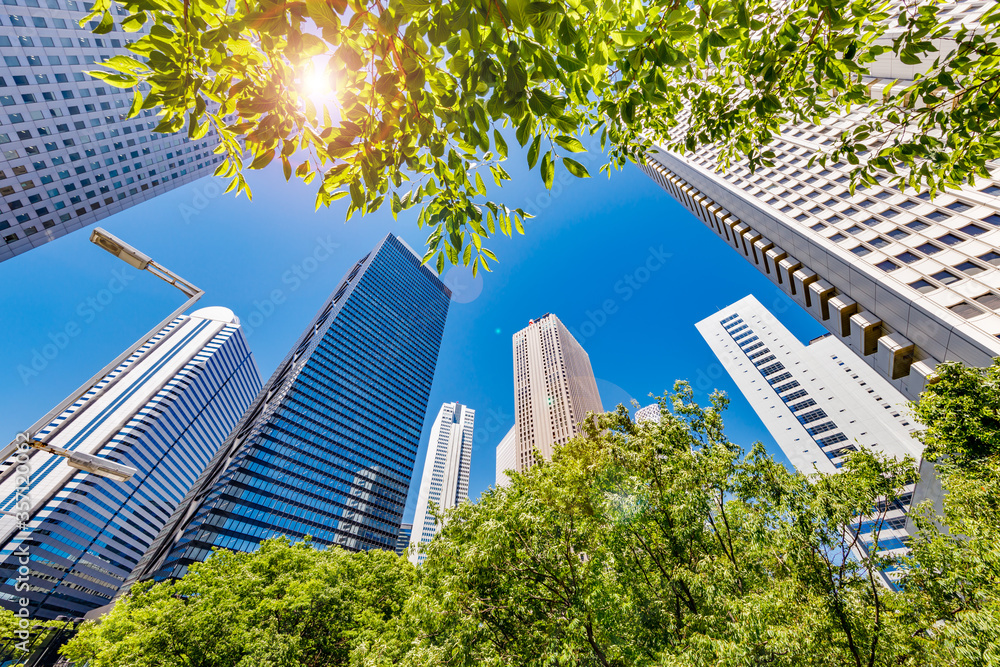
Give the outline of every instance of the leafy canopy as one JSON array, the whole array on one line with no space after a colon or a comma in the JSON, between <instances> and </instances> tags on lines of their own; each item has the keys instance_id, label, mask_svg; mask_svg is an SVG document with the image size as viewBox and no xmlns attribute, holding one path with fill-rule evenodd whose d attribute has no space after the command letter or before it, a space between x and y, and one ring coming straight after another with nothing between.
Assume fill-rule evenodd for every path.
<instances>
[{"instance_id":1,"label":"leafy canopy","mask_svg":"<svg viewBox=\"0 0 1000 667\"><path fill-rule=\"evenodd\" d=\"M586 432L502 487L449 511L443 530L423 548L428 558L418 570L390 552L315 551L307 544L272 539L252 555L219 551L178 582L138 587L98 624L87 624L63 653L94 665L247 667L344 664L353 667L689 666L841 666L984 667L1000 660L1000 521L995 510L1000 492L1000 452L990 451L959 466L943 464L946 535L918 510L911 513L920 525L908 558L873 555L858 547L862 525L873 526L876 542L888 508L915 479L914 461L891 461L865 450L851 455L838 475L803 476L771 460L758 443L748 452L726 439L722 420L725 398L717 394L708 408L693 403L691 390L683 383L661 400L661 422L634 425L624 409L598 417ZM941 402L963 397L975 379L986 388L992 380L981 370L955 368L929 390ZM874 573L891 567L902 568L901 591L884 588ZM947 422L944 410L921 414L931 432Z\"/></svg>"},{"instance_id":2,"label":"leafy canopy","mask_svg":"<svg viewBox=\"0 0 1000 667\"><path fill-rule=\"evenodd\" d=\"M193 665L227 667L323 667L346 664L354 645L378 635L387 620L399 614L414 581L414 568L408 561L388 552L349 553L338 547L320 551L307 542L290 543L286 538L265 541L254 554L219 551L202 564L193 565L183 580L155 585L140 584L97 624L88 622L62 652L71 660L94 667L188 667Z\"/></svg>"},{"instance_id":3,"label":"leafy canopy","mask_svg":"<svg viewBox=\"0 0 1000 667\"><path fill-rule=\"evenodd\" d=\"M855 182L872 182L883 169L901 184L936 189L988 175L987 162L1000 156L998 39L1000 7L992 5L977 30L949 26L940 0L783 0L453 0L445 3L426 0L96 0L91 17L99 34L115 28L141 33L129 47L136 57L115 56L91 74L121 88L137 88L131 114L154 107L161 111L160 132L186 131L194 139L216 127L226 159L216 173L230 179L229 190L251 194L242 173L280 160L285 176L317 183L316 207L350 196L347 215L372 212L388 202L393 214L419 205L418 225L429 228L427 257L441 271L447 262L489 270L494 254L484 245L494 234L523 233L524 212L493 200L487 179L499 187L511 178L503 165L514 139L549 188L559 167L586 178L589 170L572 155L584 151L581 135L600 135L609 171L642 157L653 137L682 152L718 142L723 166L746 157L752 167L770 163L770 145L785 122L820 121L865 106L871 113L830 151L832 158L856 165ZM925 63L923 73L910 83L873 88L865 78L876 58L890 54L905 64ZM307 83L318 79L333 87L331 100L312 98ZM936 44L951 33L951 52L938 54Z\"/></svg>"}]
</instances>

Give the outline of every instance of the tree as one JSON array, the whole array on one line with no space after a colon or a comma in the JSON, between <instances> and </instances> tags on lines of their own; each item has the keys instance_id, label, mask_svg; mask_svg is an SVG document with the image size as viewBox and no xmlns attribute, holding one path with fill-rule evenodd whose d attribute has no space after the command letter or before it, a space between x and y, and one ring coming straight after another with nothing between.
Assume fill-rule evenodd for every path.
<instances>
[{"instance_id":1,"label":"tree","mask_svg":"<svg viewBox=\"0 0 1000 667\"><path fill-rule=\"evenodd\" d=\"M661 423L633 425L625 409L599 417L596 426L523 474L514 474L510 486L489 491L475 505L465 504L452 511L441 533L429 544L414 595L386 634L355 652L358 665L592 665L604 667L632 665L932 665L935 646L920 634L922 617L914 614L907 594L890 591L876 581L875 570L899 563L858 550L858 523L893 501L914 477L914 461L893 461L865 451L853 454L839 475L804 477L771 460L758 443L747 453L724 437L721 416L726 401L718 395L707 410L693 404L691 390L682 384L676 394L664 400Z\"/></svg>"},{"instance_id":2,"label":"tree","mask_svg":"<svg viewBox=\"0 0 1000 667\"><path fill-rule=\"evenodd\" d=\"M338 547L318 551L307 542L290 543L285 537L264 542L253 554L218 551L203 563L194 565L181 580L153 585L140 584L98 623L88 622L62 651L69 659L95 667L188 667L199 666L282 667L346 665L353 647L378 635L387 620L397 616L410 591L415 571L408 561L388 552L349 553Z\"/></svg>"},{"instance_id":3,"label":"tree","mask_svg":"<svg viewBox=\"0 0 1000 667\"><path fill-rule=\"evenodd\" d=\"M930 385L915 408L916 415L927 427L921 438L926 446L925 457L933 461L944 492L942 516L933 516L930 504L910 511L920 530L912 543L908 584L924 593L918 600L926 617L932 621L931 632L954 658L949 664L979 666L1000 664L1000 515L997 511L1000 485L1000 359L987 368L971 368L954 362L938 366L939 379ZM941 525L947 526L947 534L938 530Z\"/></svg>"},{"instance_id":4,"label":"tree","mask_svg":"<svg viewBox=\"0 0 1000 667\"><path fill-rule=\"evenodd\" d=\"M116 55L91 74L115 86L136 89L131 113L157 108L162 115L157 131L203 136L210 126L219 130L226 159L216 173L231 178L229 189L251 194L242 173L244 140L252 170L280 160L286 178L318 179L317 207L350 196L347 214L372 212L388 201L393 214L420 205L417 223L429 229L426 258L441 271L446 262L487 269L496 256L484 245L496 233L523 232L524 212L492 200L485 178L500 186L511 178L503 166L511 138L526 150L527 163L550 188L558 164L579 178L590 174L572 155L585 149L579 135L600 136L609 171L641 158L654 136L681 152L716 143L721 146L721 166L746 156L752 168L770 161L769 146L784 123L820 120L869 106L870 115L831 149L828 157L855 165L854 184L890 177L897 184L932 190L988 177L987 163L1000 156L999 6L989 7L977 29L952 28L939 0L783 0L538 0L234 0L118 0L118 25L128 33L151 27L129 47L138 58ZM890 52L907 65L928 62L925 72L909 85L887 86L882 98L873 100L866 76L876 58ZM116 25L111 0L97 0L88 19L97 19L96 33L106 33ZM303 83L318 77L335 88L334 108L311 98ZM954 40L951 52L939 55L935 46L944 35Z\"/></svg>"}]
</instances>

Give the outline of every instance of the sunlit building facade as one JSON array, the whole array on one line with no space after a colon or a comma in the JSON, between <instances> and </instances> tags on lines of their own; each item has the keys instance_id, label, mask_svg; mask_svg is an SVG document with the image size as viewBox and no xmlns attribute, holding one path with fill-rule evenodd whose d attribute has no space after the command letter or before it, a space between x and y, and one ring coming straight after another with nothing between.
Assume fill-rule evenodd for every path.
<instances>
[{"instance_id":1,"label":"sunlit building facade","mask_svg":"<svg viewBox=\"0 0 1000 667\"><path fill-rule=\"evenodd\" d=\"M696 327L795 469L805 474L839 472L847 455L864 449L901 460L908 456L919 461L923 445L912 436L919 428L903 395L833 335L827 334L804 345L751 295L699 322ZM864 522L861 541L870 545L877 526L880 552L904 553L907 536L905 529L906 516L913 493L912 485L899 500L885 506L876 518Z\"/></svg>"},{"instance_id":2,"label":"sunlit building facade","mask_svg":"<svg viewBox=\"0 0 1000 667\"><path fill-rule=\"evenodd\" d=\"M159 121L154 110L141 111L135 118L127 118L133 99L131 90L117 88L83 73L114 56L127 53L124 45L149 31L149 22L136 33L92 34L93 22L82 29L77 23L90 13L91 4L72 0L6 0L0 28L0 149L3 158L0 164L0 262L212 172L223 157L213 152L218 143L214 128L199 140L188 140L186 131L162 135L152 131ZM185 213L179 204L178 218Z\"/></svg>"},{"instance_id":3,"label":"sunlit building facade","mask_svg":"<svg viewBox=\"0 0 1000 667\"><path fill-rule=\"evenodd\" d=\"M513 335L513 355L517 449L513 469L519 472L526 471L534 462L536 449L546 461L551 459L554 448L565 443L581 432L580 424L586 419L588 411L599 414L603 411L593 371L587 353L558 318L551 313L529 322L528 326Z\"/></svg>"},{"instance_id":4,"label":"sunlit building facade","mask_svg":"<svg viewBox=\"0 0 1000 667\"><path fill-rule=\"evenodd\" d=\"M255 401L135 571L129 582L154 576L158 579L183 576L190 564L206 559L214 547L253 552L264 539L283 535L297 541L308 536L318 546L338 545L351 550L385 549L395 550L450 301L450 291L405 243L390 233L368 254L351 267L262 390Z\"/></svg>"},{"instance_id":5,"label":"sunlit building facade","mask_svg":"<svg viewBox=\"0 0 1000 667\"><path fill-rule=\"evenodd\" d=\"M416 564L422 563L425 557L420 550L421 545L430 541L441 528L431 511L430 503L437 506L439 512L444 512L467 500L475 419L475 411L457 402L443 404L432 426L418 496L411 537L410 559Z\"/></svg>"},{"instance_id":6,"label":"sunlit building facade","mask_svg":"<svg viewBox=\"0 0 1000 667\"><path fill-rule=\"evenodd\" d=\"M76 617L109 603L260 390L260 376L237 319L227 308L211 307L175 319L38 433L37 437L50 444L134 467L138 472L127 482L116 481L70 467L65 458L34 449L28 462L30 486L20 487L17 466L8 464L0 475L0 605L19 612L22 598L27 598L32 618ZM12 513L26 490L31 517L23 529ZM30 563L26 581L17 573L26 558Z\"/></svg>"},{"instance_id":7,"label":"sunlit building facade","mask_svg":"<svg viewBox=\"0 0 1000 667\"><path fill-rule=\"evenodd\" d=\"M811 158L857 126L867 112L860 107L847 116L785 126L770 149L775 153L774 166L751 171L744 160L724 172L717 171L718 148L706 147L686 156L660 148L649 152L643 170L737 252L758 269L909 399L916 399L941 361L957 361L983 367L1000 353L1000 172L994 169L992 178L977 178L976 184L941 192L932 199L928 193L907 192L881 185L849 191L850 164L808 165ZM867 80L873 96L880 97L886 85L906 86L926 66L906 65L886 54L875 63ZM951 26L972 25L990 3L974 0L958 0L941 10Z\"/></svg>"}]
</instances>

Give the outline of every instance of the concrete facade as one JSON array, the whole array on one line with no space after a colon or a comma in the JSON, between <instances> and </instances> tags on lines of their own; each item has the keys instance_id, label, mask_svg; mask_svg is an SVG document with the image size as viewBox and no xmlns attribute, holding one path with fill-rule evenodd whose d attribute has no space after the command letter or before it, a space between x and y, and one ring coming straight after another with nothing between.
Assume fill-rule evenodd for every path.
<instances>
[{"instance_id":1,"label":"concrete facade","mask_svg":"<svg viewBox=\"0 0 1000 667\"><path fill-rule=\"evenodd\" d=\"M649 153L643 170L727 243L888 380L907 398L916 399L941 361L960 361L973 366L987 366L1000 349L1000 172L973 185L931 196L878 185L849 193L849 165L807 166L809 159L859 124L866 111L859 109L849 115L811 124L787 125L771 148L776 154L775 164L752 173L742 160L725 172L718 172L718 148L708 147L686 156L658 148ZM903 65L882 57L868 80L873 95L879 95L891 77L904 86L922 67ZM962 0L945 10L953 15L953 25L973 24L987 3Z\"/></svg>"},{"instance_id":2,"label":"concrete facade","mask_svg":"<svg viewBox=\"0 0 1000 667\"><path fill-rule=\"evenodd\" d=\"M132 91L117 88L83 73L114 56L128 54L125 45L150 30L148 22L138 33L113 32L97 36L90 31L94 21L82 28L77 23L88 14L90 4L71 0L5 0L0 22L0 145L0 168L0 262L212 172L223 158L213 152L218 143L214 128L199 140L189 140L185 131L162 135L152 131L159 121L154 110L141 111L134 119L127 116L133 101ZM185 216L183 208L178 209L178 218Z\"/></svg>"},{"instance_id":3,"label":"concrete facade","mask_svg":"<svg viewBox=\"0 0 1000 667\"><path fill-rule=\"evenodd\" d=\"M517 433L517 454L514 469L521 473L534 463L534 451L538 450L545 459L551 459L554 447L564 444L582 431L579 426L589 412L602 413L603 409L588 355L558 318L550 313L542 317L531 321L527 327L513 335L515 404L515 426Z\"/></svg>"}]
</instances>

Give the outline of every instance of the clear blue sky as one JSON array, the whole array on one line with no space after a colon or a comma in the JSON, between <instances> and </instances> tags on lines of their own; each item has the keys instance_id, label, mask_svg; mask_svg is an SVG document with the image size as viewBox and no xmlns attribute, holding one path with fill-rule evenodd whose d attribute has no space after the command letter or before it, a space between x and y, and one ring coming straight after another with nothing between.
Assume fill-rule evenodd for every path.
<instances>
[{"instance_id":1,"label":"clear blue sky","mask_svg":"<svg viewBox=\"0 0 1000 667\"><path fill-rule=\"evenodd\" d=\"M703 399L713 386L728 392L733 400L726 420L730 439L746 446L760 439L777 459L787 462L694 328L695 322L752 292L802 340L823 333L817 323L633 165L607 179L592 162L593 179L557 183L553 196L547 195L536 175L525 175L519 158L510 170L516 179L499 196L538 214L526 227L526 235L490 242L500 261L493 273L473 282L468 275L445 276L456 288L430 399L414 480L419 480L429 428L442 402L458 400L478 411L469 495L474 499L494 481L495 446L513 423L511 335L533 318L552 311L575 332L589 355L606 410L634 398L645 406L650 392L662 393L677 379L690 379ZM284 181L277 168L250 175L255 200L224 195L213 179L201 179L99 223L205 290L201 305L229 306L245 321L260 322L248 338L265 381L347 269L391 230L419 251L427 234L415 227L416 211L407 212L395 223L387 212L343 223L343 207L313 212L314 188ZM0 316L3 362L0 366L0 424L5 438L26 427L182 302L182 294L147 274L140 273L88 242L89 230L81 230L0 264L0 280L5 286ZM336 246L324 262L302 264L318 246ZM279 289L284 301L273 308L269 297ZM406 517L412 516L416 490L412 487Z\"/></svg>"}]
</instances>

